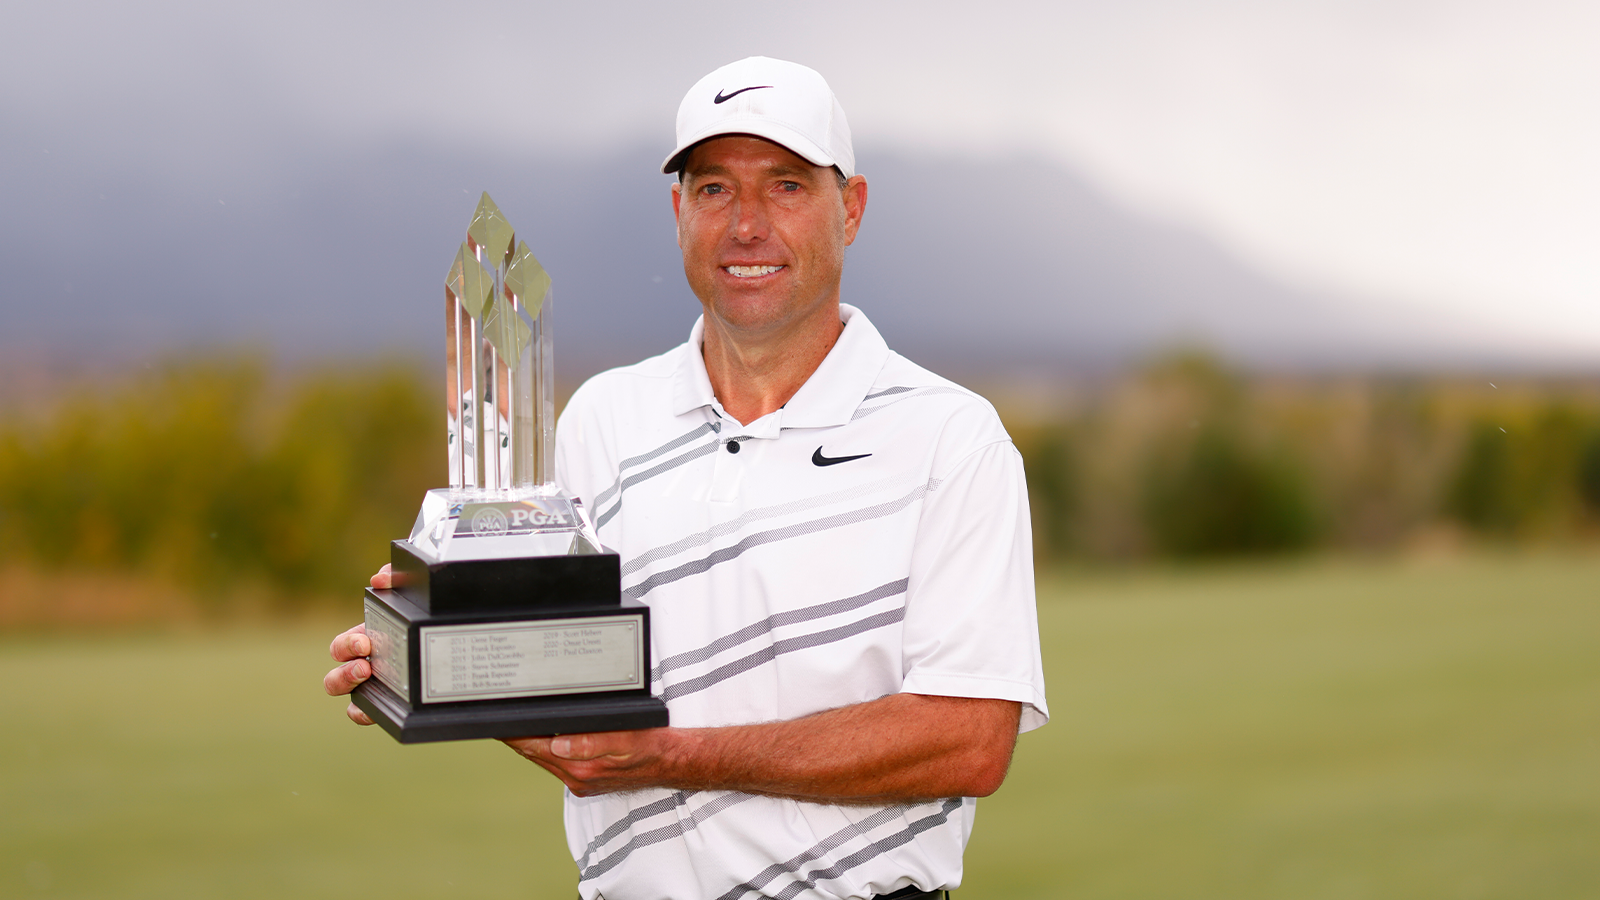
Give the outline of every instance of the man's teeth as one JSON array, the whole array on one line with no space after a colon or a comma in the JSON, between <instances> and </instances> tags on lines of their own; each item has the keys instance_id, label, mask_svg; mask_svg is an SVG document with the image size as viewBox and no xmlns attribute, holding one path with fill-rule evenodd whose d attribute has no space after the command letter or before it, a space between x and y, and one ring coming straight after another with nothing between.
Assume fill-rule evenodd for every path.
<instances>
[{"instance_id":1,"label":"man's teeth","mask_svg":"<svg viewBox=\"0 0 1600 900\"><path fill-rule=\"evenodd\" d=\"M726 271L735 276L740 278L766 275L779 271L783 266L771 265L767 266L726 266Z\"/></svg>"}]
</instances>

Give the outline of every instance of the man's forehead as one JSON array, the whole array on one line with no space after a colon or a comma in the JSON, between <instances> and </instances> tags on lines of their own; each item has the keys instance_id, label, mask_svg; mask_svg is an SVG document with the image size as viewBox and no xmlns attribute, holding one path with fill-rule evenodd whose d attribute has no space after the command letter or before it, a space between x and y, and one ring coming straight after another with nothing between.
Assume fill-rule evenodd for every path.
<instances>
[{"instance_id":1,"label":"man's forehead","mask_svg":"<svg viewBox=\"0 0 1600 900\"><path fill-rule=\"evenodd\" d=\"M728 172L728 164L734 162L753 162L770 172L781 174L798 173L815 173L826 168L812 163L781 144L753 135L725 135L703 141L692 148L686 157L683 172L685 178L712 173Z\"/></svg>"}]
</instances>

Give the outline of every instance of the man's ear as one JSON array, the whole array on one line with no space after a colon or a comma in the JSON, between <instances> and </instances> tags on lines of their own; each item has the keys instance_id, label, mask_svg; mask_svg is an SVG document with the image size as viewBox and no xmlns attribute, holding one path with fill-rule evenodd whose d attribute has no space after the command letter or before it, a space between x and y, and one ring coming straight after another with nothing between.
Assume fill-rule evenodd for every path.
<instances>
[{"instance_id":1,"label":"man's ear","mask_svg":"<svg viewBox=\"0 0 1600 900\"><path fill-rule=\"evenodd\" d=\"M843 190L843 196L846 218L846 245L853 243L863 218L868 196L867 182L864 176L858 174L849 178Z\"/></svg>"},{"instance_id":2,"label":"man's ear","mask_svg":"<svg viewBox=\"0 0 1600 900\"><path fill-rule=\"evenodd\" d=\"M677 227L677 222L681 198L682 188L681 182L676 182L671 185L672 200L675 228L675 232L680 250L682 247L681 236L681 232Z\"/></svg>"}]
</instances>

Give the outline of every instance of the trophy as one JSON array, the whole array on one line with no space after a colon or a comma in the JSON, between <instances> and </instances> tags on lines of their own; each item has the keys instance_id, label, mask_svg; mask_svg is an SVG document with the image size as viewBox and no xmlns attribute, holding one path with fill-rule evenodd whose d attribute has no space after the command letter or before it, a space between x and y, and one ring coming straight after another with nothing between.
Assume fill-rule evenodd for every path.
<instances>
[{"instance_id":1,"label":"trophy","mask_svg":"<svg viewBox=\"0 0 1600 900\"><path fill-rule=\"evenodd\" d=\"M619 557L604 550L580 501L554 484L551 464L554 423L549 276L485 192L446 278L446 404L449 487L428 491L409 539L391 542L392 590L366 589L364 607L373 676L354 691L353 702L401 743L635 729L667 725L666 705L649 693L649 608L621 598Z\"/></svg>"}]
</instances>

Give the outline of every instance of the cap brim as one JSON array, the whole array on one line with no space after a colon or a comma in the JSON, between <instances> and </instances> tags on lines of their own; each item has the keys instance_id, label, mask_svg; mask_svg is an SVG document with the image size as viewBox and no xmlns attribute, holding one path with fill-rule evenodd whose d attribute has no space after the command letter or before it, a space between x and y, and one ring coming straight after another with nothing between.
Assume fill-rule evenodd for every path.
<instances>
[{"instance_id":1,"label":"cap brim","mask_svg":"<svg viewBox=\"0 0 1600 900\"><path fill-rule=\"evenodd\" d=\"M715 126L695 135L681 143L664 161L661 170L663 174L675 174L683 168L688 153L696 146L712 138L736 135L754 136L780 145L815 165L833 168L839 164L829 153L797 130L760 116L733 116L718 121Z\"/></svg>"}]
</instances>

